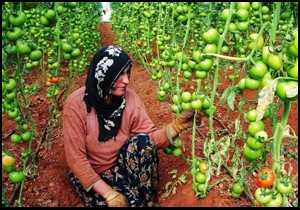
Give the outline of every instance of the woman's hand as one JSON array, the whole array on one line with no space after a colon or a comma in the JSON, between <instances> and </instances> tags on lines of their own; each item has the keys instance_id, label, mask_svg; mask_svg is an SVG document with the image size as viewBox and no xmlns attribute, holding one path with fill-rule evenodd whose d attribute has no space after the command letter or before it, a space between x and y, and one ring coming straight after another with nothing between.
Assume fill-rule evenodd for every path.
<instances>
[{"instance_id":1,"label":"woman's hand","mask_svg":"<svg viewBox=\"0 0 300 210\"><path fill-rule=\"evenodd\" d=\"M120 193L113 189L105 195L103 197L105 200L109 208L110 207L128 207L129 205L129 204L126 197Z\"/></svg>"},{"instance_id":2,"label":"woman's hand","mask_svg":"<svg viewBox=\"0 0 300 210\"><path fill-rule=\"evenodd\" d=\"M185 111L183 112L171 123L173 128L175 129L178 134L182 132L184 130L188 128L192 127L193 123L193 119L195 112L195 111L191 109L192 110ZM196 117L196 123L202 122L201 121L202 117L201 116L199 111Z\"/></svg>"}]
</instances>

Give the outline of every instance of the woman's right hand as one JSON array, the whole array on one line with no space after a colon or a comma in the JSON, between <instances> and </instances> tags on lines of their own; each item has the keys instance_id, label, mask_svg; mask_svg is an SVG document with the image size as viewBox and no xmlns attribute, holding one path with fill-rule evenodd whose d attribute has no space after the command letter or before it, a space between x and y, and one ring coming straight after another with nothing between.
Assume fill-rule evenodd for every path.
<instances>
[{"instance_id":1,"label":"woman's right hand","mask_svg":"<svg viewBox=\"0 0 300 210\"><path fill-rule=\"evenodd\" d=\"M129 204L126 197L120 193L113 189L104 196L103 197L105 200L109 208L110 207L128 207L129 205Z\"/></svg>"}]
</instances>

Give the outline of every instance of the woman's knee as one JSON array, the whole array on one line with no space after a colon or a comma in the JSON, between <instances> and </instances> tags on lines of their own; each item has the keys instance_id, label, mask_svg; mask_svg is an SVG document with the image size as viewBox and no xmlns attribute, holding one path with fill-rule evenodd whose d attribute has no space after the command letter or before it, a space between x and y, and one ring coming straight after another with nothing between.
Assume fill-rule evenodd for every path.
<instances>
[{"instance_id":1,"label":"woman's knee","mask_svg":"<svg viewBox=\"0 0 300 210\"><path fill-rule=\"evenodd\" d=\"M144 149L146 149L150 147L150 148L154 147L156 150L156 146L152 140L149 135L145 134L138 134L136 135L131 138L133 142L136 142L136 144L139 150Z\"/></svg>"}]
</instances>

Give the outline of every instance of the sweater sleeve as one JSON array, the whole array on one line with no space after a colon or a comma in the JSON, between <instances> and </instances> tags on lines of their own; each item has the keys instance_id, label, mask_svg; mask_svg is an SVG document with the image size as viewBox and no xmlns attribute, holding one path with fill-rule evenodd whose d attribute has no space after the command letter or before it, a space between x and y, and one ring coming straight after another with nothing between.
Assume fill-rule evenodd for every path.
<instances>
[{"instance_id":1,"label":"sweater sleeve","mask_svg":"<svg viewBox=\"0 0 300 210\"><path fill-rule=\"evenodd\" d=\"M87 158L87 154L85 144L86 128L85 130L86 124L86 120L85 113L81 107L75 105L77 104L65 104L63 114L63 134L64 146L67 162L71 170L83 186L85 188L91 185L100 179L99 175L94 171L90 163Z\"/></svg>"},{"instance_id":2,"label":"sweater sleeve","mask_svg":"<svg viewBox=\"0 0 300 210\"><path fill-rule=\"evenodd\" d=\"M133 125L131 129L131 132L135 134L142 133L147 133L157 146L158 149L162 149L169 146L170 145L166 132L166 126L160 129L157 128L152 121L148 115L144 104L140 99L138 95L136 93L136 99L135 101L136 105L134 118Z\"/></svg>"}]
</instances>

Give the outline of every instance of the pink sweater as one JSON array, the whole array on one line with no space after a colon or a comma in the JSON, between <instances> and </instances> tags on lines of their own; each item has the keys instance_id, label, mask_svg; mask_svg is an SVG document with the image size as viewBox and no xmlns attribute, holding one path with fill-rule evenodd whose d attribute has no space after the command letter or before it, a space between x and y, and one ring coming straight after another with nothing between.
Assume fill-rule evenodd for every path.
<instances>
[{"instance_id":1,"label":"pink sweater","mask_svg":"<svg viewBox=\"0 0 300 210\"><path fill-rule=\"evenodd\" d=\"M155 143L159 149L169 146L169 142L167 137L165 128L157 129L149 117L142 102L137 94L132 90L127 87L126 96L126 106L123 112L122 120L120 129L116 137L111 139L107 142L101 143L98 140L99 128L95 110L92 106L91 112L87 113L85 102L83 100L85 88L84 85L70 95L65 102L63 113L63 135L66 158L69 166L71 170L83 186L85 188L91 185L100 179L98 173L100 173L111 167L115 161L119 150L129 137L136 134L143 133L148 134Z\"/></svg>"}]
</instances>

